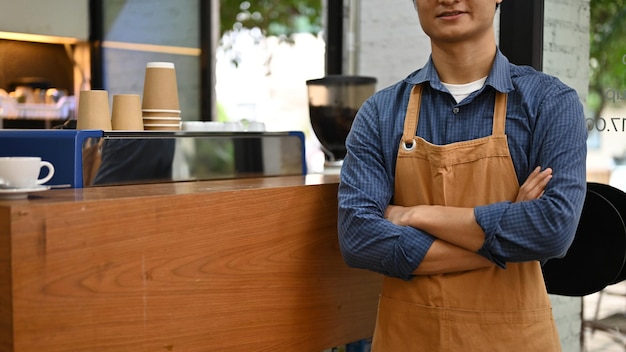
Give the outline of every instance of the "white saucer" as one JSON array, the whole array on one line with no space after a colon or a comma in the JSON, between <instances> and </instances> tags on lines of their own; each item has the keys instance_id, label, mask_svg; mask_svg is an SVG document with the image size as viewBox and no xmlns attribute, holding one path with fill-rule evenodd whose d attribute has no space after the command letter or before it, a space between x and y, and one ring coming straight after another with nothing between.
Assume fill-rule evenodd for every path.
<instances>
[{"instance_id":1,"label":"white saucer","mask_svg":"<svg viewBox=\"0 0 626 352\"><path fill-rule=\"evenodd\" d=\"M50 189L50 187L41 185L42 186L37 186L29 188L2 189L0 187L0 200L13 199L26 199L29 193L36 192L45 191Z\"/></svg>"}]
</instances>

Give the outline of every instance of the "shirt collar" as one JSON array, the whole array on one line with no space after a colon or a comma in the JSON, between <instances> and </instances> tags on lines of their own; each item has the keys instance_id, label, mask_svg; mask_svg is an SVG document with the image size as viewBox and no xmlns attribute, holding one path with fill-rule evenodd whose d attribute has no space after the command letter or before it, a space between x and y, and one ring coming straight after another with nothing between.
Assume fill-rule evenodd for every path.
<instances>
[{"instance_id":1,"label":"shirt collar","mask_svg":"<svg viewBox=\"0 0 626 352\"><path fill-rule=\"evenodd\" d=\"M507 93L513 90L510 68L510 62L501 52L498 47L496 54L495 60L485 84L491 86L498 91L505 93ZM429 82L432 88L442 91L447 91L442 84L441 81L432 61L432 56L431 56L425 66L421 69L410 74L404 81L410 84L420 84L425 82Z\"/></svg>"}]
</instances>

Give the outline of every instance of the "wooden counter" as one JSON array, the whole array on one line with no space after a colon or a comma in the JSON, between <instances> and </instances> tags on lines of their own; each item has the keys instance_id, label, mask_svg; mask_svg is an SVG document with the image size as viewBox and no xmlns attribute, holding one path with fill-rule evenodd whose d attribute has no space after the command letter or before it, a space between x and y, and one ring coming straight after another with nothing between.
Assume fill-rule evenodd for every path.
<instances>
[{"instance_id":1,"label":"wooden counter","mask_svg":"<svg viewBox=\"0 0 626 352\"><path fill-rule=\"evenodd\" d=\"M27 352L96 351L315 351L372 336L381 276L362 270L347 268L339 253L336 230L338 176L307 175L303 176L51 190L32 194L25 200L0 200L0 351Z\"/></svg>"}]
</instances>

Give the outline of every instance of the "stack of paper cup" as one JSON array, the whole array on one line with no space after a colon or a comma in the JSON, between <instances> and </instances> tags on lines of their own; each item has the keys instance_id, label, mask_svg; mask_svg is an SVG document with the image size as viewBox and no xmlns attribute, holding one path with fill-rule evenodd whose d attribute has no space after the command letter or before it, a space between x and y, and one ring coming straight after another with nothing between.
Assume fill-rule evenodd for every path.
<instances>
[{"instance_id":1,"label":"stack of paper cup","mask_svg":"<svg viewBox=\"0 0 626 352\"><path fill-rule=\"evenodd\" d=\"M142 104L143 125L145 130L181 130L181 112L179 102L175 67L173 63L165 62L149 62L146 66Z\"/></svg>"}]
</instances>

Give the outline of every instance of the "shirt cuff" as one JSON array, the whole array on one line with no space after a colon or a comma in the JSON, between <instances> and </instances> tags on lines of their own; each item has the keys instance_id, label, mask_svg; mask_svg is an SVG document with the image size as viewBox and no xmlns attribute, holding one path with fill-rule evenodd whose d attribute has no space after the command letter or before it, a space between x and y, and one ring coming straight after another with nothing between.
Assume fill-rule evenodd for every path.
<instances>
[{"instance_id":1,"label":"shirt cuff","mask_svg":"<svg viewBox=\"0 0 626 352\"><path fill-rule=\"evenodd\" d=\"M408 280L414 277L413 273L425 256L435 239L431 235L410 227L403 227L402 233L398 238L391 253L382 261L382 265L385 269L388 276L396 277L401 279Z\"/></svg>"},{"instance_id":2,"label":"shirt cuff","mask_svg":"<svg viewBox=\"0 0 626 352\"><path fill-rule=\"evenodd\" d=\"M475 207L474 210L475 220L482 229L485 235L485 239L482 247L476 252L491 261L502 268L506 268L506 262L494 254L494 248L497 247L496 234L500 221L510 202L501 202L488 205Z\"/></svg>"}]
</instances>

